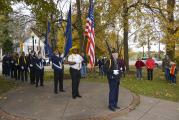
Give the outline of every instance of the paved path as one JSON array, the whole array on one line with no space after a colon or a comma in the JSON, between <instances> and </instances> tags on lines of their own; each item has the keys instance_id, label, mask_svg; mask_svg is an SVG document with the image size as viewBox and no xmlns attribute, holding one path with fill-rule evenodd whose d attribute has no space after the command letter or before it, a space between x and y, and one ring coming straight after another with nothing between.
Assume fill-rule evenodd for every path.
<instances>
[{"instance_id":1,"label":"paved path","mask_svg":"<svg viewBox=\"0 0 179 120\"><path fill-rule=\"evenodd\" d=\"M179 120L179 103L169 101L158 99L152 98L150 97L140 96L140 101L141 101L139 106L133 111L128 114L112 119L115 120Z\"/></svg>"},{"instance_id":2,"label":"paved path","mask_svg":"<svg viewBox=\"0 0 179 120\"><path fill-rule=\"evenodd\" d=\"M120 104L119 104L122 109L115 112L111 112L107 109L108 97L107 93L108 93L108 84L92 83L87 83L82 81L80 85L80 89L82 97L75 100L71 98L71 81L67 80L69 81L65 81L65 88L67 92L63 93L59 93L58 95L53 94L53 84L50 82L46 83L45 87L41 87L37 88L28 84L24 84L25 86L9 92L0 97L0 120L33 120L31 119L38 120L179 120L179 103L158 99L144 96L140 96L140 102L139 106L137 106L135 110L131 111L135 106L135 105L139 103L139 98L126 89L124 88L120 88L120 94L119 98Z\"/></svg>"},{"instance_id":3,"label":"paved path","mask_svg":"<svg viewBox=\"0 0 179 120\"><path fill-rule=\"evenodd\" d=\"M70 80L65 82L65 88L66 92L65 93L53 94L53 84L49 82L50 83L46 83L44 87L34 88L36 87L26 84L25 83L25 87L21 87L16 90L11 91L6 94L5 94L0 98L7 98L5 99L1 99L0 102L0 108L5 111L13 115L20 116L23 118L29 118L41 120L108 120L112 118L116 117L122 113L128 112L131 108L134 101L134 96L131 92L124 88L120 88L120 93L121 93L119 97L120 104L119 105L122 109L116 112L111 112L107 109L108 105L108 85L106 84L92 83L83 83L83 81L80 85L80 90L81 94L83 97L82 98L72 99L71 94L71 82ZM8 117L3 117L3 113L0 113L0 118L3 120L15 120L17 119L4 119ZM16 120L21 120L20 118Z\"/></svg>"}]
</instances>

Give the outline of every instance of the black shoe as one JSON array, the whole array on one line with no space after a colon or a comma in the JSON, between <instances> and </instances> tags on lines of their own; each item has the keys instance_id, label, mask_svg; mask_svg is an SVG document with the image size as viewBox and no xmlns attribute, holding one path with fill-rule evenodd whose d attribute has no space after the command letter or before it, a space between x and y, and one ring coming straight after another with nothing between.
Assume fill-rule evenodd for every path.
<instances>
[{"instance_id":1,"label":"black shoe","mask_svg":"<svg viewBox=\"0 0 179 120\"><path fill-rule=\"evenodd\" d=\"M76 96L71 97L74 99L76 99Z\"/></svg>"},{"instance_id":2,"label":"black shoe","mask_svg":"<svg viewBox=\"0 0 179 120\"><path fill-rule=\"evenodd\" d=\"M58 94L58 92L53 92L56 94Z\"/></svg>"},{"instance_id":3,"label":"black shoe","mask_svg":"<svg viewBox=\"0 0 179 120\"><path fill-rule=\"evenodd\" d=\"M120 107L117 106L114 108L118 109L122 109Z\"/></svg>"},{"instance_id":4,"label":"black shoe","mask_svg":"<svg viewBox=\"0 0 179 120\"><path fill-rule=\"evenodd\" d=\"M111 107L109 107L109 110L114 111L112 112L116 111L115 108Z\"/></svg>"},{"instance_id":5,"label":"black shoe","mask_svg":"<svg viewBox=\"0 0 179 120\"><path fill-rule=\"evenodd\" d=\"M75 96L81 98L83 96L80 95Z\"/></svg>"},{"instance_id":6,"label":"black shoe","mask_svg":"<svg viewBox=\"0 0 179 120\"><path fill-rule=\"evenodd\" d=\"M60 90L60 92L67 92L64 90Z\"/></svg>"}]
</instances>

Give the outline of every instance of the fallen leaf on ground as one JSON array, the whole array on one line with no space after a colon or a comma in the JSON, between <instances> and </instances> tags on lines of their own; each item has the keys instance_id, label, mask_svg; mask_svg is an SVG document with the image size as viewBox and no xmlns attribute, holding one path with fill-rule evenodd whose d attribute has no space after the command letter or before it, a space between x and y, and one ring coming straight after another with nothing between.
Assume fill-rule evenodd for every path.
<instances>
[{"instance_id":1,"label":"fallen leaf on ground","mask_svg":"<svg viewBox=\"0 0 179 120\"><path fill-rule=\"evenodd\" d=\"M8 99L6 98L8 97L3 97L4 100Z\"/></svg>"}]
</instances>

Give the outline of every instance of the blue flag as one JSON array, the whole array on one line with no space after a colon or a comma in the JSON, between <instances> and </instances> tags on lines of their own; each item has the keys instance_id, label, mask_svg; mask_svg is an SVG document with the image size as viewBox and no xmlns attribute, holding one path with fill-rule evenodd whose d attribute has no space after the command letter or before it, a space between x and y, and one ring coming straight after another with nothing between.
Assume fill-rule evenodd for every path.
<instances>
[{"instance_id":1,"label":"blue flag","mask_svg":"<svg viewBox=\"0 0 179 120\"><path fill-rule=\"evenodd\" d=\"M72 35L71 22L71 2L70 4L70 9L69 7L68 17L66 29L65 35L66 39L65 52L64 57L66 57L69 52L69 51L72 46Z\"/></svg>"},{"instance_id":2,"label":"blue flag","mask_svg":"<svg viewBox=\"0 0 179 120\"><path fill-rule=\"evenodd\" d=\"M50 31L50 22L48 20L47 30L45 38L45 43L44 41L45 45L45 54L49 57L51 57L53 53L52 49L49 44L48 41L48 39Z\"/></svg>"}]
</instances>

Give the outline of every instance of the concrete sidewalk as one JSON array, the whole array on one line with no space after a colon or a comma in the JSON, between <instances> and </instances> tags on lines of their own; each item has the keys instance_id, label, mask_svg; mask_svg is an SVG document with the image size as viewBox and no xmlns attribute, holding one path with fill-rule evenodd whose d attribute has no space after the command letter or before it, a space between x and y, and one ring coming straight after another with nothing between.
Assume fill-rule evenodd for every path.
<instances>
[{"instance_id":1,"label":"concrete sidewalk","mask_svg":"<svg viewBox=\"0 0 179 120\"><path fill-rule=\"evenodd\" d=\"M71 94L71 81L69 80L64 83L66 92L57 94L57 95L53 93L53 82L45 83L44 87L35 88L35 87L25 83L25 87L19 88L17 90L13 90L0 97L5 99L0 99L0 109L1 107L0 116L0 120L27 120L27 118L41 120L107 120L112 118L117 117L122 113L126 113L135 107L135 105L139 103L139 98L135 99L134 98L135 95L128 90L124 88L120 88L120 94L119 99L120 103L119 105L122 109L116 112L112 112L108 110L108 84L93 83L89 83L83 82L80 85L80 92L83 98L72 99Z\"/></svg>"},{"instance_id":2,"label":"concrete sidewalk","mask_svg":"<svg viewBox=\"0 0 179 120\"><path fill-rule=\"evenodd\" d=\"M133 111L128 114L112 119L115 120L179 120L179 103L163 100L149 97L141 96L140 97L140 101L141 101L139 106Z\"/></svg>"}]
</instances>

